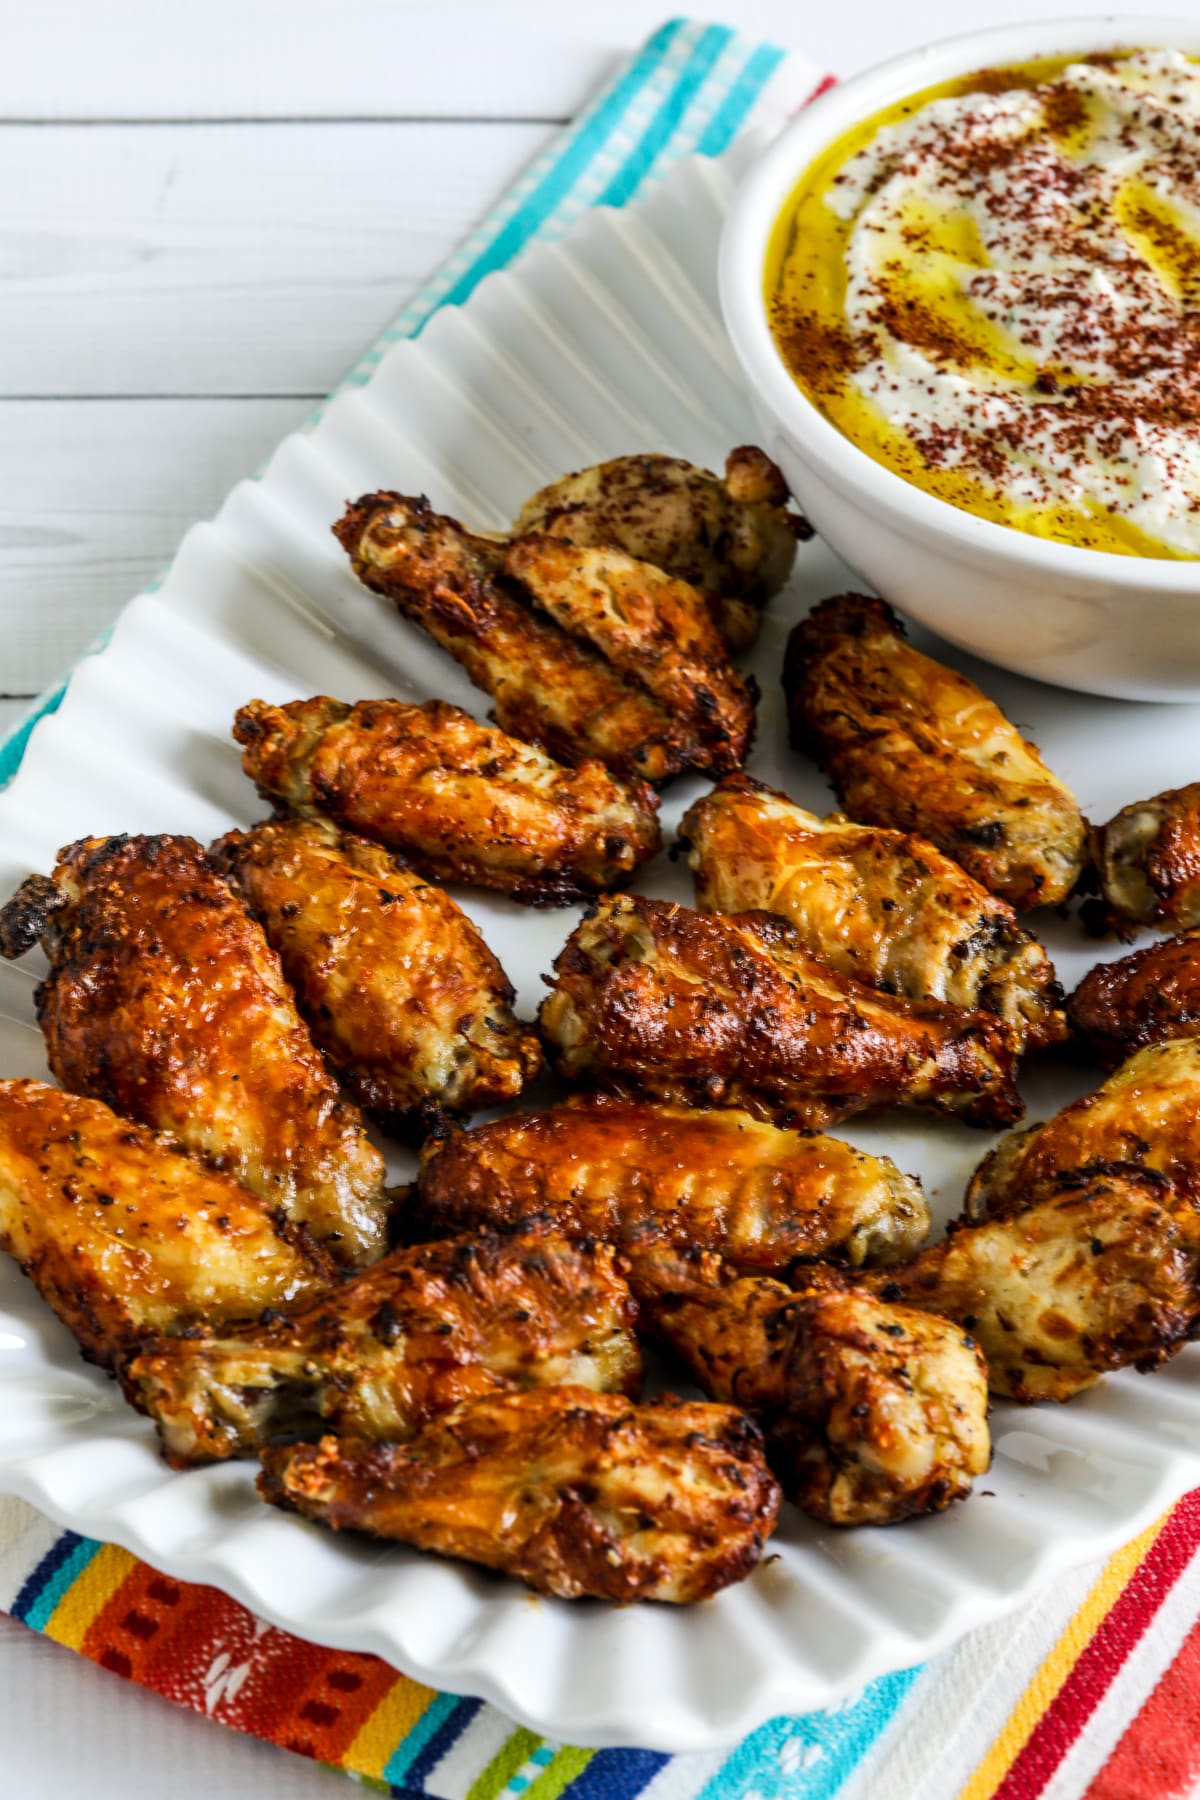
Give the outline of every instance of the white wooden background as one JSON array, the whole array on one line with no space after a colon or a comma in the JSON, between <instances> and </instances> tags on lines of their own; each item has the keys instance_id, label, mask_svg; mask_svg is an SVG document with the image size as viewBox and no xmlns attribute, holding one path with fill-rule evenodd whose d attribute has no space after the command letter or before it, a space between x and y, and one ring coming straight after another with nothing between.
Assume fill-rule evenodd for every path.
<instances>
[{"instance_id":1,"label":"white wooden background","mask_svg":"<svg viewBox=\"0 0 1200 1800\"><path fill-rule=\"evenodd\" d=\"M58 675L169 556L187 524L204 515L303 417L544 142L670 9L648 0L0 0L0 730ZM0 1800L80 1795L92 1800L285 1800L337 1793L341 1779L188 1716L6 1621L0 1622ZM707 0L697 10L789 46L844 74L930 38L1035 14L1034 0L842 0ZM1095 7L1055 0L1053 12L1085 14ZM1153 0L1125 0L1127 12L1154 13Z\"/></svg>"}]
</instances>

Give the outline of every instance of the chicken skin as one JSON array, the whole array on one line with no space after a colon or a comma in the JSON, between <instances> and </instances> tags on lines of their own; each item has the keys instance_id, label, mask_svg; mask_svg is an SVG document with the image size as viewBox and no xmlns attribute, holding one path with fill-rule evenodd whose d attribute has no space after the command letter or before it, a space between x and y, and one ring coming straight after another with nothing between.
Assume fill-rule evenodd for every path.
<instances>
[{"instance_id":1,"label":"chicken skin","mask_svg":"<svg viewBox=\"0 0 1200 1800\"><path fill-rule=\"evenodd\" d=\"M1002 1023L987 1013L965 1014L932 1003L892 1000L845 978L803 948L788 922L768 914L706 915L663 901L619 894L602 900L571 936L555 964L553 991L539 1014L543 1036L560 1074L614 1091L686 1105L739 1107L780 1125L820 1126L875 1105L921 1105L992 1127L1019 1117L1022 1109L1013 1081L1015 1043Z\"/></svg>"},{"instance_id":2,"label":"chicken skin","mask_svg":"<svg viewBox=\"0 0 1200 1800\"><path fill-rule=\"evenodd\" d=\"M656 797L643 783L620 784L595 762L564 769L540 751L439 700L420 706L384 699L350 705L320 696L277 707L255 699L237 713L233 735L244 747L243 766L265 797L304 817L322 815L404 857L429 878L491 888L533 905L566 905L624 880L661 847Z\"/></svg>"},{"instance_id":3,"label":"chicken skin","mask_svg":"<svg viewBox=\"0 0 1200 1800\"><path fill-rule=\"evenodd\" d=\"M447 1114L460 1114L513 1099L541 1067L540 1045L512 1014L513 988L476 927L444 890L425 881L380 847L318 821L279 819L224 836L209 854L260 920L316 1040L356 1100L397 1136L421 1135Z\"/></svg>"},{"instance_id":4,"label":"chicken skin","mask_svg":"<svg viewBox=\"0 0 1200 1800\"><path fill-rule=\"evenodd\" d=\"M799 1259L834 1256L854 1265L902 1260L923 1244L929 1228L929 1210L921 1186L886 1158L872 1157L835 1138L784 1131L740 1111L707 1111L599 1095L576 1098L543 1112L505 1117L426 1142L410 1206L431 1233L508 1225L544 1209L565 1232L603 1238L623 1247L649 1220L675 1247L719 1250L732 1265L748 1271L779 1274Z\"/></svg>"},{"instance_id":5,"label":"chicken skin","mask_svg":"<svg viewBox=\"0 0 1200 1800\"><path fill-rule=\"evenodd\" d=\"M690 584L705 596L715 621L734 650L747 648L757 637L764 605L786 582L794 564L796 540L811 536L811 529L799 514L787 511L788 490L781 472L762 450L746 445L730 453L723 479L682 459L656 454L623 456L566 476L546 486L525 503L514 525L516 533L546 533L580 546L614 546Z\"/></svg>"},{"instance_id":6,"label":"chicken skin","mask_svg":"<svg viewBox=\"0 0 1200 1800\"><path fill-rule=\"evenodd\" d=\"M121 1371L127 1397L156 1421L167 1461L182 1468L258 1450L274 1433L320 1422L342 1434L390 1440L408 1439L430 1418L470 1398L502 1388L569 1383L602 1391L637 1392L642 1362L632 1330L635 1307L610 1245L570 1244L542 1221L517 1233L463 1238L395 1252L299 1311L279 1312L232 1334L144 1343Z\"/></svg>"},{"instance_id":7,"label":"chicken skin","mask_svg":"<svg viewBox=\"0 0 1200 1800\"><path fill-rule=\"evenodd\" d=\"M493 698L497 724L570 764L598 760L618 775L659 782L688 767L715 770L736 767L744 757L753 727L753 693L734 668L702 595L686 584L614 547L575 548L556 538L530 537L511 544L471 535L453 519L432 512L426 500L381 492L355 502L334 529L362 583L386 598L460 662L472 682Z\"/></svg>"},{"instance_id":8,"label":"chicken skin","mask_svg":"<svg viewBox=\"0 0 1200 1800\"><path fill-rule=\"evenodd\" d=\"M990 1463L986 1369L972 1338L947 1320L881 1301L858 1289L818 1286L799 1294L771 1278L738 1276L709 1252L684 1257L649 1246L633 1259L632 1277L651 1327L713 1399L745 1407L758 1417L785 1494L811 1516L835 1526L883 1524L942 1509L970 1492L971 1483Z\"/></svg>"},{"instance_id":9,"label":"chicken skin","mask_svg":"<svg viewBox=\"0 0 1200 1800\"><path fill-rule=\"evenodd\" d=\"M745 775L729 775L692 806L681 823L680 838L689 848L699 908L726 914L758 909L779 914L793 923L803 944L841 973L887 993L999 1014L1028 1049L1061 1042L1067 1030L1054 969L1042 946L1020 927L1012 907L989 892L929 841L910 833L856 824L835 814L823 821L780 793Z\"/></svg>"},{"instance_id":10,"label":"chicken skin","mask_svg":"<svg viewBox=\"0 0 1200 1800\"><path fill-rule=\"evenodd\" d=\"M505 573L522 584L537 606L576 638L590 643L621 673L640 684L677 720L686 721L703 754L693 757L693 766L715 772L739 768L746 759L754 733L756 688L739 675L730 660L727 643L693 587L612 546L578 547L557 537L531 535L515 541L505 557Z\"/></svg>"},{"instance_id":11,"label":"chicken skin","mask_svg":"<svg viewBox=\"0 0 1200 1800\"><path fill-rule=\"evenodd\" d=\"M73 1332L88 1359L108 1368L143 1338L205 1324L252 1318L265 1307L307 1302L336 1280L336 1267L308 1236L231 1179L189 1158L174 1141L115 1115L106 1105L32 1080L0 1081L0 1246L13 1257L60 1320Z\"/></svg>"},{"instance_id":12,"label":"chicken skin","mask_svg":"<svg viewBox=\"0 0 1200 1800\"><path fill-rule=\"evenodd\" d=\"M434 1420L410 1443L397 1445L328 1437L315 1444L268 1448L258 1486L265 1499L334 1528L359 1530L481 1564L519 1578L537 1591L568 1599L587 1596L624 1603L642 1599L684 1603L705 1599L751 1572L776 1521L779 1493L753 1424L736 1409L668 1398L641 1405L579 1387L565 1386L480 1398Z\"/></svg>"},{"instance_id":13,"label":"chicken skin","mask_svg":"<svg viewBox=\"0 0 1200 1800\"><path fill-rule=\"evenodd\" d=\"M1099 964L1085 976L1068 1003L1068 1014L1074 1035L1104 1066L1112 1069L1136 1050L1173 1038L1200 1037L1200 931L1198 927L1114 961Z\"/></svg>"},{"instance_id":14,"label":"chicken skin","mask_svg":"<svg viewBox=\"0 0 1200 1800\"><path fill-rule=\"evenodd\" d=\"M1094 927L1114 926L1122 935L1130 924L1150 925L1173 932L1200 925L1200 781L1127 806L1091 835L1092 853L1104 901L1088 901L1084 915Z\"/></svg>"},{"instance_id":15,"label":"chicken skin","mask_svg":"<svg viewBox=\"0 0 1200 1800\"><path fill-rule=\"evenodd\" d=\"M4 909L1 937L7 955L29 947L41 934L51 966L35 997L51 1070L66 1089L101 1099L131 1119L168 1133L324 1241L338 1260L353 1267L374 1259L385 1247L387 1211L383 1160L368 1138L357 1108L344 1099L298 1014L278 960L258 925L191 837L121 837L81 840L62 852L51 883L35 876Z\"/></svg>"},{"instance_id":16,"label":"chicken skin","mask_svg":"<svg viewBox=\"0 0 1200 1800\"><path fill-rule=\"evenodd\" d=\"M1141 1049L1127 1059L1098 1089L1063 1109L1048 1121L1008 1135L979 1165L967 1190L966 1210L974 1218L1012 1215L1094 1168L1117 1163L1130 1163L1164 1175L1174 1193L1200 1207L1200 1040L1175 1039Z\"/></svg>"},{"instance_id":17,"label":"chicken skin","mask_svg":"<svg viewBox=\"0 0 1200 1800\"><path fill-rule=\"evenodd\" d=\"M1066 1400L1095 1383L1106 1372L1130 1366L1147 1371L1169 1358L1200 1329L1200 1210L1173 1196L1166 1181L1145 1168L1115 1164L1080 1173L1051 1195L1015 1214L953 1228L945 1240L922 1251L910 1264L860 1278L878 1296L958 1320L978 1342L986 1359L992 1392L1022 1402Z\"/></svg>"},{"instance_id":18,"label":"chicken skin","mask_svg":"<svg viewBox=\"0 0 1200 1800\"><path fill-rule=\"evenodd\" d=\"M898 616L882 600L851 594L825 600L791 632L783 676L793 745L808 751L829 775L846 813L862 823L922 834L1017 910L1066 900L1084 869L1088 852L1086 823L1070 790L1046 768L1038 752L969 679L911 647Z\"/></svg>"}]
</instances>

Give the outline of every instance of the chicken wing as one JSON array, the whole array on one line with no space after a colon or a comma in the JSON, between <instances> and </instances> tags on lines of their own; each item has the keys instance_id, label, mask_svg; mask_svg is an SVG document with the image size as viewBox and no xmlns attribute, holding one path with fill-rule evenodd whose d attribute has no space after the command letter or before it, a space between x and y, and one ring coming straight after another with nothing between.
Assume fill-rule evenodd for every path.
<instances>
[{"instance_id":1,"label":"chicken wing","mask_svg":"<svg viewBox=\"0 0 1200 1800\"><path fill-rule=\"evenodd\" d=\"M1145 1168L1116 1164L1081 1173L1056 1193L1010 1217L956 1227L945 1240L922 1251L910 1264L861 1277L862 1283L888 1302L901 1302L955 1319L976 1338L986 1358L992 1392L1020 1401L1065 1400L1096 1382L1104 1373L1132 1365L1145 1371L1170 1357L1200 1329L1200 1210L1172 1195L1167 1182Z\"/></svg>"},{"instance_id":2,"label":"chicken wing","mask_svg":"<svg viewBox=\"0 0 1200 1800\"><path fill-rule=\"evenodd\" d=\"M335 1281L336 1266L307 1236L231 1179L192 1160L173 1141L117 1116L104 1104L31 1080L0 1081L0 1246L15 1259L62 1322L75 1334L87 1358L107 1368L143 1337L224 1321L251 1318L265 1307L310 1300Z\"/></svg>"},{"instance_id":3,"label":"chicken wing","mask_svg":"<svg viewBox=\"0 0 1200 1800\"><path fill-rule=\"evenodd\" d=\"M781 471L760 449L747 445L731 452L723 479L681 459L654 454L621 457L560 478L529 498L513 526L518 533L545 532L580 546L613 545L689 583L706 597L714 619L734 649L747 648L757 637L764 605L786 582L794 562L796 540L811 536L811 529L799 514L787 511L788 491Z\"/></svg>"},{"instance_id":4,"label":"chicken wing","mask_svg":"<svg viewBox=\"0 0 1200 1800\"><path fill-rule=\"evenodd\" d=\"M320 1422L342 1434L394 1440L410 1437L426 1420L472 1397L502 1388L569 1383L602 1391L637 1392L642 1362L632 1330L635 1307L610 1245L571 1245L543 1222L533 1221L519 1233L456 1239L393 1253L300 1311L275 1312L252 1327L219 1336L143 1344L121 1373L128 1398L156 1421L167 1460L178 1468L255 1451L278 1432Z\"/></svg>"},{"instance_id":5,"label":"chicken wing","mask_svg":"<svg viewBox=\"0 0 1200 1800\"><path fill-rule=\"evenodd\" d=\"M784 675L792 742L810 752L829 775L847 813L863 823L920 833L956 860L983 885L1019 909L1062 902L1073 889L1087 861L1087 827L1072 793L1045 766L1038 752L969 679L911 647L900 619L883 601L857 594L826 599L793 630L788 642Z\"/></svg>"},{"instance_id":6,"label":"chicken wing","mask_svg":"<svg viewBox=\"0 0 1200 1800\"><path fill-rule=\"evenodd\" d=\"M255 699L237 713L233 734L244 747L243 765L264 796L306 817L319 813L405 857L432 879L458 881L498 890L531 904L566 904L624 880L661 847L656 798L645 784L620 784L598 763L563 769L538 749L477 722L460 709L436 700L420 706L385 699L349 705L320 696L276 707Z\"/></svg>"},{"instance_id":7,"label":"chicken wing","mask_svg":"<svg viewBox=\"0 0 1200 1800\"><path fill-rule=\"evenodd\" d=\"M679 828L695 878L698 905L705 911L729 913L758 909L783 915L795 926L802 943L837 970L883 992L999 1014L1028 1049L1061 1042L1067 1033L1055 971L1042 946L1020 927L1012 907L989 892L930 842L911 833L855 824L835 814L823 821L780 793L745 775L730 775L695 803Z\"/></svg>"},{"instance_id":8,"label":"chicken wing","mask_svg":"<svg viewBox=\"0 0 1200 1800\"><path fill-rule=\"evenodd\" d=\"M514 1115L429 1140L424 1147L412 1203L425 1228L434 1233L510 1224L543 1209L566 1231L623 1244L650 1219L675 1247L719 1249L739 1269L778 1274L803 1257L838 1256L853 1264L902 1260L924 1243L930 1223L923 1189L888 1159L872 1157L833 1137L785 1132L742 1111L705 1111L598 1095L576 1098L544 1112Z\"/></svg>"},{"instance_id":9,"label":"chicken wing","mask_svg":"<svg viewBox=\"0 0 1200 1800\"><path fill-rule=\"evenodd\" d=\"M785 1494L813 1517L837 1526L883 1524L942 1509L963 1496L990 1463L986 1368L971 1336L943 1319L883 1302L856 1288L796 1292L768 1277L738 1277L717 1257L703 1252L686 1257L649 1245L632 1260L632 1279L651 1327L713 1399L743 1406L758 1417Z\"/></svg>"},{"instance_id":10,"label":"chicken wing","mask_svg":"<svg viewBox=\"0 0 1200 1800\"><path fill-rule=\"evenodd\" d=\"M607 1089L689 1105L738 1106L776 1123L818 1126L873 1105L923 1105L992 1126L1019 1117L1022 1109L1013 1082L1015 1044L1004 1025L988 1013L965 1014L933 1003L890 1000L845 978L802 948L788 922L768 914L706 915L663 901L619 894L602 900L571 936L555 964L553 991L541 1008L540 1025L560 1073Z\"/></svg>"},{"instance_id":11,"label":"chicken wing","mask_svg":"<svg viewBox=\"0 0 1200 1800\"><path fill-rule=\"evenodd\" d=\"M339 835L325 822L281 819L227 835L209 853L260 920L316 1040L358 1101L396 1135L421 1135L445 1115L473 1111L514 1098L541 1067L540 1045L512 1014L513 988L476 927L443 889L427 883L381 848L361 838Z\"/></svg>"},{"instance_id":12,"label":"chicken wing","mask_svg":"<svg viewBox=\"0 0 1200 1800\"><path fill-rule=\"evenodd\" d=\"M426 500L379 492L352 504L334 529L362 583L381 594L458 660L474 684L492 697L499 725L569 763L598 760L619 775L659 782L687 767L730 768L745 751L753 721L753 697L733 668L700 594L619 550L575 551L561 543L513 545L473 536L452 519L433 513Z\"/></svg>"},{"instance_id":13,"label":"chicken wing","mask_svg":"<svg viewBox=\"0 0 1200 1800\"><path fill-rule=\"evenodd\" d=\"M1099 905L1090 900L1085 907L1085 918L1095 927L1125 929L1129 923L1149 925L1175 931L1200 925L1200 781L1127 806L1091 834L1092 853L1103 897Z\"/></svg>"},{"instance_id":14,"label":"chicken wing","mask_svg":"<svg viewBox=\"0 0 1200 1800\"><path fill-rule=\"evenodd\" d=\"M1008 1135L982 1162L968 1186L965 1209L973 1217L1012 1215L1090 1170L1112 1164L1135 1164L1165 1176L1174 1193L1200 1206L1200 1040L1176 1039L1143 1048L1128 1058L1098 1089L1063 1109L1050 1120Z\"/></svg>"},{"instance_id":15,"label":"chicken wing","mask_svg":"<svg viewBox=\"0 0 1200 1800\"><path fill-rule=\"evenodd\" d=\"M739 768L746 759L754 733L757 686L740 675L731 662L726 642L695 588L612 546L578 547L557 537L533 534L515 541L505 557L505 574L521 583L536 605L573 636L591 644L620 672L641 685L677 720L684 721L703 754L693 754L692 765L715 773Z\"/></svg>"},{"instance_id":16,"label":"chicken wing","mask_svg":"<svg viewBox=\"0 0 1200 1800\"><path fill-rule=\"evenodd\" d=\"M1116 960L1098 965L1085 976L1068 1003L1068 1014L1074 1034L1106 1068L1115 1068L1127 1055L1148 1045L1180 1037L1200 1037L1200 927Z\"/></svg>"},{"instance_id":17,"label":"chicken wing","mask_svg":"<svg viewBox=\"0 0 1200 1800\"><path fill-rule=\"evenodd\" d=\"M259 1484L264 1498L336 1528L364 1531L504 1571L539 1591L569 1599L588 1596L620 1602L652 1599L682 1603L705 1599L751 1572L776 1521L779 1495L753 1424L735 1409L669 1398L638 1406L619 1396L565 1386L481 1398L431 1422L415 1440L401 1446L327 1437L317 1444L266 1449Z\"/></svg>"},{"instance_id":18,"label":"chicken wing","mask_svg":"<svg viewBox=\"0 0 1200 1800\"><path fill-rule=\"evenodd\" d=\"M35 995L51 1070L65 1088L102 1099L124 1115L171 1134L327 1243L339 1261L354 1265L370 1260L385 1247L387 1210L383 1160L368 1138L356 1107L344 1100L294 1006L279 963L261 930L191 837L121 837L82 840L62 851L51 885L37 876L5 908L2 934L7 955L29 947L41 934L51 969Z\"/></svg>"}]
</instances>

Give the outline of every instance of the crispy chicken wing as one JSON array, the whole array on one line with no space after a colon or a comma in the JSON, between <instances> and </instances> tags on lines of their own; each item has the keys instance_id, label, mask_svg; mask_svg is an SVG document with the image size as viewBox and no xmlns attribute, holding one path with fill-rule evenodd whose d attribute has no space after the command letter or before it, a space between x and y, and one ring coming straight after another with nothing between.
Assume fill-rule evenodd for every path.
<instances>
[{"instance_id":1,"label":"crispy chicken wing","mask_svg":"<svg viewBox=\"0 0 1200 1800\"><path fill-rule=\"evenodd\" d=\"M401 855L434 879L457 881L498 890L531 904L564 905L625 879L662 846L655 795L642 783L619 784L598 762L567 770L536 749L439 700L419 706L387 699L349 705L320 696L279 707L255 699L237 713L233 734L244 747L243 765L264 796L305 816L321 814Z\"/></svg>"},{"instance_id":2,"label":"crispy chicken wing","mask_svg":"<svg viewBox=\"0 0 1200 1800\"><path fill-rule=\"evenodd\" d=\"M120 1118L102 1103L31 1080L0 1081L0 1246L15 1259L91 1360L107 1367L144 1336L257 1315L263 1307L308 1301L335 1281L336 1267L305 1234L230 1179L189 1158L174 1141Z\"/></svg>"},{"instance_id":3,"label":"crispy chicken wing","mask_svg":"<svg viewBox=\"0 0 1200 1800\"><path fill-rule=\"evenodd\" d=\"M444 890L423 880L386 851L362 838L341 836L325 822L280 819L223 837L210 854L260 920L317 1043L335 1065L353 1096L397 1135L421 1134L445 1115L481 1109L515 1097L541 1067L540 1045L512 1014L513 988L476 927Z\"/></svg>"},{"instance_id":4,"label":"crispy chicken wing","mask_svg":"<svg viewBox=\"0 0 1200 1800\"><path fill-rule=\"evenodd\" d=\"M1064 1181L1094 1168L1116 1163L1133 1163L1165 1176L1174 1192L1200 1206L1200 1040L1176 1039L1143 1048L1127 1059L1098 1089L1063 1109L1048 1121L1008 1135L982 1162L969 1184L965 1205L971 1217L1009 1215L1060 1189Z\"/></svg>"},{"instance_id":5,"label":"crispy chicken wing","mask_svg":"<svg viewBox=\"0 0 1200 1800\"><path fill-rule=\"evenodd\" d=\"M1087 860L1087 827L1073 796L996 706L969 679L911 647L899 617L881 600L847 594L824 601L792 631L783 672L793 744L810 752L829 775L847 813L864 823L920 833L960 863L974 878L1018 909L1062 902L1073 889Z\"/></svg>"},{"instance_id":6,"label":"crispy chicken wing","mask_svg":"<svg viewBox=\"0 0 1200 1800\"><path fill-rule=\"evenodd\" d=\"M1115 1164L1083 1172L1061 1190L1012 1216L959 1226L908 1264L860 1278L879 1296L957 1319L977 1339L987 1361L992 1391L1019 1401L1067 1400L1109 1371L1132 1365L1146 1371L1172 1356L1200 1328L1200 1210L1172 1195L1167 1182L1144 1168Z\"/></svg>"},{"instance_id":7,"label":"crispy chicken wing","mask_svg":"<svg viewBox=\"0 0 1200 1800\"><path fill-rule=\"evenodd\" d=\"M1054 970L1042 946L1019 926L1015 913L927 840L909 833L856 824L835 814L823 821L766 785L740 774L728 776L690 808L680 827L695 877L698 906L721 914L760 909L789 918L804 945L839 971L883 992L999 1014L1027 1047L1038 1048L1061 1041L1067 1032Z\"/></svg>"},{"instance_id":8,"label":"crispy chicken wing","mask_svg":"<svg viewBox=\"0 0 1200 1800\"><path fill-rule=\"evenodd\" d=\"M414 1192L415 1206L427 1229L437 1232L510 1224L544 1208L564 1230L623 1243L650 1219L676 1247L719 1249L738 1268L778 1274L800 1258L835 1255L855 1264L901 1260L921 1245L929 1229L929 1210L920 1185L886 1158L872 1157L835 1138L784 1131L740 1111L704 1111L598 1095L577 1098L543 1112L510 1116L426 1142Z\"/></svg>"},{"instance_id":9,"label":"crispy chicken wing","mask_svg":"<svg viewBox=\"0 0 1200 1800\"><path fill-rule=\"evenodd\" d=\"M990 1462L986 1368L971 1336L943 1319L881 1301L859 1289L817 1288L799 1294L769 1277L738 1278L718 1257L705 1253L682 1257L649 1244L633 1260L633 1280L655 1333L679 1356L707 1395L753 1411L764 1428L770 1459L789 1497L816 1519L840 1526L883 1524L944 1508L964 1495Z\"/></svg>"},{"instance_id":10,"label":"crispy chicken wing","mask_svg":"<svg viewBox=\"0 0 1200 1800\"><path fill-rule=\"evenodd\" d=\"M933 1003L892 1000L845 978L802 948L792 925L770 914L706 915L663 901L621 894L604 899L573 933L555 964L553 991L540 1010L542 1032L561 1074L610 1089L685 1104L737 1106L778 1123L817 1126L874 1105L923 1105L990 1126L1020 1117L1021 1107L1013 1082L1015 1043L1002 1023L987 1013L965 1014Z\"/></svg>"},{"instance_id":11,"label":"crispy chicken wing","mask_svg":"<svg viewBox=\"0 0 1200 1800\"><path fill-rule=\"evenodd\" d=\"M238 1332L191 1340L169 1339L143 1345L122 1371L130 1399L157 1422L167 1460L178 1468L254 1451L279 1431L322 1422L339 1433L394 1440L410 1437L426 1420L472 1397L503 1387L571 1383L597 1390L637 1391L642 1361L632 1330L634 1306L610 1245L570 1244L545 1223L534 1221L519 1233L455 1239L395 1252L299 1311L279 1312Z\"/></svg>"},{"instance_id":12,"label":"crispy chicken wing","mask_svg":"<svg viewBox=\"0 0 1200 1800\"><path fill-rule=\"evenodd\" d=\"M578 547L557 537L534 534L515 541L505 557L505 573L519 581L541 609L575 637L589 643L623 674L642 685L676 720L685 721L704 754L692 758L694 766L716 772L738 768L745 761L754 733L757 687L735 671L723 636L693 587L612 546Z\"/></svg>"},{"instance_id":13,"label":"crispy chicken wing","mask_svg":"<svg viewBox=\"0 0 1200 1800\"><path fill-rule=\"evenodd\" d=\"M4 909L4 948L13 955L42 935L51 969L35 996L51 1070L67 1089L102 1099L130 1118L169 1133L327 1242L338 1260L356 1266L384 1249L387 1211L383 1160L367 1136L357 1108L343 1099L296 1009L278 960L258 925L190 837L120 837L82 840L61 852L51 885L37 876Z\"/></svg>"},{"instance_id":14,"label":"crispy chicken wing","mask_svg":"<svg viewBox=\"0 0 1200 1800\"><path fill-rule=\"evenodd\" d=\"M580 546L613 545L691 584L706 597L715 620L734 649L747 648L757 635L765 602L784 585L792 569L797 539L812 535L806 521L787 510L788 492L782 473L760 449L746 445L731 452L723 479L681 459L655 454L625 456L570 474L548 485L525 503L513 527L518 533L545 532Z\"/></svg>"},{"instance_id":15,"label":"crispy chicken wing","mask_svg":"<svg viewBox=\"0 0 1200 1800\"><path fill-rule=\"evenodd\" d=\"M650 1599L686 1603L708 1597L751 1572L776 1521L779 1495L753 1424L734 1408L666 1399L638 1406L619 1396L565 1386L477 1399L435 1420L404 1446L325 1437L319 1444L267 1449L259 1485L265 1498L337 1529L355 1529L482 1564L520 1578L536 1590L570 1599L587 1596L621 1602Z\"/></svg>"},{"instance_id":16,"label":"crispy chicken wing","mask_svg":"<svg viewBox=\"0 0 1200 1800\"><path fill-rule=\"evenodd\" d=\"M493 697L497 722L570 764L597 759L618 774L659 782L685 768L732 768L745 753L753 723L753 697L732 664L700 594L618 549L577 550L554 540L506 543L471 535L453 519L434 513L424 499L380 492L353 503L334 529L364 584L385 597L459 661L474 684Z\"/></svg>"},{"instance_id":17,"label":"crispy chicken wing","mask_svg":"<svg viewBox=\"0 0 1200 1800\"><path fill-rule=\"evenodd\" d=\"M1151 925L1173 931L1200 925L1200 781L1124 807L1107 825L1092 830L1092 852L1103 897L1102 903L1088 902L1084 914L1094 926L1123 928L1127 923Z\"/></svg>"},{"instance_id":18,"label":"crispy chicken wing","mask_svg":"<svg viewBox=\"0 0 1200 1800\"><path fill-rule=\"evenodd\" d=\"M1074 1034L1107 1068L1115 1068L1127 1055L1148 1045L1179 1037L1200 1037L1200 931L1199 927L1119 959L1098 965L1084 978L1068 1003L1068 1014Z\"/></svg>"}]
</instances>

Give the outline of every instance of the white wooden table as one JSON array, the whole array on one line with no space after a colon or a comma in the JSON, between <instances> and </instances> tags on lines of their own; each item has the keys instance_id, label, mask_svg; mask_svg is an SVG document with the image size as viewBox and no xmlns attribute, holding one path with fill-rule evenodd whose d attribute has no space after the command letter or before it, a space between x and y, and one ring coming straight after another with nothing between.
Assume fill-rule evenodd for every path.
<instances>
[{"instance_id":1,"label":"white wooden table","mask_svg":"<svg viewBox=\"0 0 1200 1800\"><path fill-rule=\"evenodd\" d=\"M325 393L546 139L670 9L653 0L159 0L0 0L0 729L25 710L170 555L187 524L207 513ZM213 1726L124 1683L6 1620L0 1620L0 1800L59 1794L93 1799L292 1800L337 1793L340 1778ZM916 0L809 6L790 0L713 0L701 8L844 73L945 33L1029 16L1030 0ZM1056 13L1088 13L1095 6L1055 0ZM1126 11L1154 13L1153 0L1123 0Z\"/></svg>"}]
</instances>

